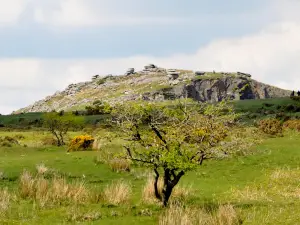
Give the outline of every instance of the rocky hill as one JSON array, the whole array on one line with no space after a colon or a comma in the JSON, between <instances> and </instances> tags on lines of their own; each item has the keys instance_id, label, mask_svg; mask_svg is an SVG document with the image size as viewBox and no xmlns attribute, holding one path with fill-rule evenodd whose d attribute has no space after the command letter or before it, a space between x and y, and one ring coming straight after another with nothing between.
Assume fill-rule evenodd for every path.
<instances>
[{"instance_id":1,"label":"rocky hill","mask_svg":"<svg viewBox=\"0 0 300 225\"><path fill-rule=\"evenodd\" d=\"M142 71L135 72L133 68L128 69L125 75L117 76L108 75L103 77L96 75L89 81L75 84L71 84L64 90L37 102L25 108L19 110L13 113L42 112L48 112L54 110L79 110L90 104L98 99L107 101L112 104L123 101L136 100L159 101L179 98L183 96L187 96L196 100L213 102L220 101L225 98L234 100L255 99L260 99L280 97L285 97L290 95L291 91L285 90L265 84L259 82L251 79L251 75L238 72L234 73L214 72L196 72L185 70L180 70L159 68L152 64L150 64Z\"/></svg>"}]
</instances>

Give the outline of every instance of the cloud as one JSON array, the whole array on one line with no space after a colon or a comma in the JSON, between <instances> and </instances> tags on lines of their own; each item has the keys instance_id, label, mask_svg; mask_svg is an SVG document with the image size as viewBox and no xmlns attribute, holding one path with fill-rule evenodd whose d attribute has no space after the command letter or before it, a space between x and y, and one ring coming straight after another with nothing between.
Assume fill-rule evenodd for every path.
<instances>
[{"instance_id":1,"label":"cloud","mask_svg":"<svg viewBox=\"0 0 300 225\"><path fill-rule=\"evenodd\" d=\"M39 23L54 26L80 27L89 26L112 26L116 25L120 26L125 25L157 24L164 24L177 23L185 20L184 18L164 16L152 15L148 16L138 13L142 10L137 1L122 2L113 0L112 1L104 0L97 1L91 0L59 0L61 1L54 0L54 4L50 5L49 4L36 6L33 11L35 21ZM147 9L143 12L147 13Z\"/></svg>"},{"instance_id":2,"label":"cloud","mask_svg":"<svg viewBox=\"0 0 300 225\"><path fill-rule=\"evenodd\" d=\"M141 70L144 64L154 63L161 67L170 68L178 68L199 70L234 71L240 71L252 73L254 79L283 88L296 90L300 89L300 64L298 63L300 56L300 24L296 23L278 23L267 28L256 34L238 38L222 39L213 41L192 54L178 54L165 57L137 56L122 58L100 59L8 59L0 59L0 73L2 84L5 84L6 89L0 88L1 96L8 96L0 99L0 111L8 114L7 101L11 103L9 109L13 106L17 109L33 102L64 88L69 84L88 80L95 74L105 75L108 74L123 74L127 68L134 67Z\"/></svg>"},{"instance_id":3,"label":"cloud","mask_svg":"<svg viewBox=\"0 0 300 225\"><path fill-rule=\"evenodd\" d=\"M27 5L31 0L0 0L0 6L1 4L0 11L0 27L15 24L18 22L22 14L25 10Z\"/></svg>"}]
</instances>

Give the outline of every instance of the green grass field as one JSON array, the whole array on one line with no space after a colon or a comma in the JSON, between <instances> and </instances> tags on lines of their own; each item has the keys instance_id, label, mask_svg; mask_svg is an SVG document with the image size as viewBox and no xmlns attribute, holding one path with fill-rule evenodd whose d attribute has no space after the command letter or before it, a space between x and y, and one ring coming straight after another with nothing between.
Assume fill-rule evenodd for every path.
<instances>
[{"instance_id":1,"label":"green grass field","mask_svg":"<svg viewBox=\"0 0 300 225\"><path fill-rule=\"evenodd\" d=\"M110 143L106 141L97 143L99 151L77 152L67 152L67 147L49 146L43 142L52 135L42 128L33 126L28 129L30 122L41 118L43 114L37 113L19 115L0 116L0 121L5 127L0 129L0 139L7 136L17 138L20 144L12 147L0 147L0 224L138 224L183 225L190 224L225 225L248 224L300 224L300 216L296 213L300 208L300 166L300 150L299 145L300 133L294 132L285 132L283 137L272 137L256 134L252 137L253 133L245 126L240 130L250 143L256 137L261 138L261 142L253 145L246 155L221 160L207 161L195 171L190 172L181 179L171 199L171 208L165 209L151 198L146 196L149 179L153 175L152 171L132 166L129 172L113 172L113 166L105 159L111 157L113 153L122 151L123 140L114 137ZM289 116L297 116L298 103L287 98L279 99L249 100L233 102L236 111L243 114L242 120L252 127L253 121L252 115L256 115L255 120L275 115L283 112ZM81 131L69 132L67 142L74 136L87 133L99 138L115 131L103 126L90 126L107 118L100 115L85 117L87 127ZM209 222L192 222L188 219L193 217L210 218ZM163 222L163 218L173 218L173 222ZM238 218L238 222L232 220L233 215ZM26 126L26 130L18 128Z\"/></svg>"},{"instance_id":2,"label":"green grass field","mask_svg":"<svg viewBox=\"0 0 300 225\"><path fill-rule=\"evenodd\" d=\"M0 213L0 224L72 224L76 223L91 224L158 224L159 218L164 210L158 204L146 204L141 201L142 190L146 182L146 171L139 168L134 168L129 172L116 173L111 170L108 165L95 163L95 159L102 151L67 153L66 148L38 146L31 147L0 148L0 189L8 188L9 193L14 193L17 197L11 199L9 209L4 213ZM209 211L213 210L219 205L229 204L234 207L244 224L299 224L300 216L297 212L300 208L300 190L299 186L300 174L299 164L300 160L300 151L299 147L300 135L295 133L287 133L284 137L268 138L252 149L253 154L221 161L208 161L196 171L188 174L181 180L179 186L190 189L190 193L184 200L185 207L199 207ZM57 174L66 177L68 182L82 181L87 188L99 193L114 181L123 180L130 183L132 190L129 201L119 204L109 204L105 202L89 202L65 203L47 207L41 207L32 199L18 197L20 176L24 169L36 174L36 168L38 164L43 164ZM24 133L25 138L22 143L32 143L46 134L32 132ZM121 150L118 143L111 143L111 147L117 151ZM13 133L1 132L0 136L19 134Z\"/></svg>"}]
</instances>

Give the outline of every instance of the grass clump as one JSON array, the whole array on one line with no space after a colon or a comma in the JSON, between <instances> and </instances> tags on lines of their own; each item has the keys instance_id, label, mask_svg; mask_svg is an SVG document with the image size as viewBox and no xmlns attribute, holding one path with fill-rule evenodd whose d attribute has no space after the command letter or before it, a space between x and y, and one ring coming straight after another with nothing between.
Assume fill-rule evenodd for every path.
<instances>
[{"instance_id":1,"label":"grass clump","mask_svg":"<svg viewBox=\"0 0 300 225\"><path fill-rule=\"evenodd\" d=\"M132 192L131 186L128 182L121 180L117 181L115 181L113 182L105 188L104 193L104 199L106 203L114 205L118 205L126 203L128 203L130 199Z\"/></svg>"},{"instance_id":2,"label":"grass clump","mask_svg":"<svg viewBox=\"0 0 300 225\"><path fill-rule=\"evenodd\" d=\"M57 140L51 136L47 136L47 137L42 138L41 143L42 141L42 145L47 146L57 146Z\"/></svg>"},{"instance_id":3,"label":"grass clump","mask_svg":"<svg viewBox=\"0 0 300 225\"><path fill-rule=\"evenodd\" d=\"M12 198L11 194L9 193L7 188L3 189L0 189L0 215L2 215L6 214L10 207Z\"/></svg>"},{"instance_id":4,"label":"grass clump","mask_svg":"<svg viewBox=\"0 0 300 225\"><path fill-rule=\"evenodd\" d=\"M196 209L184 207L180 205L172 205L159 217L159 225L236 225L241 224L241 220L238 215L238 214L232 205L220 205L216 212L208 212L203 209Z\"/></svg>"},{"instance_id":5,"label":"grass clump","mask_svg":"<svg viewBox=\"0 0 300 225\"><path fill-rule=\"evenodd\" d=\"M83 182L76 182L72 184L68 183L65 178L54 177L50 180L45 179L43 176L34 176L28 172L24 171L20 178L19 187L19 194L21 198L34 200L37 203L42 207L57 205L65 204L78 203L85 203L89 202L91 194Z\"/></svg>"},{"instance_id":6,"label":"grass clump","mask_svg":"<svg viewBox=\"0 0 300 225\"><path fill-rule=\"evenodd\" d=\"M130 172L130 162L128 160L119 158L115 158L110 160L109 159L108 163L112 171L120 173L118 172Z\"/></svg>"}]
</instances>

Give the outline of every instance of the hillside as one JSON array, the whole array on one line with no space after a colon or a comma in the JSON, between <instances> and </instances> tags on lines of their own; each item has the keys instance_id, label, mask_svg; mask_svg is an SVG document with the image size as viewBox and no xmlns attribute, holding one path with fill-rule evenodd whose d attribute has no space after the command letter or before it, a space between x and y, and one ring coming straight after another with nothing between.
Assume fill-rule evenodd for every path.
<instances>
[{"instance_id":1,"label":"hillside","mask_svg":"<svg viewBox=\"0 0 300 225\"><path fill-rule=\"evenodd\" d=\"M144 71L134 72L133 68L129 69L126 75L118 76L112 76L110 75L103 77L97 75L90 81L75 84L71 84L64 90L46 98L36 102L32 105L14 112L15 114L19 113L38 112L48 112L54 110L79 110L90 104L97 99L108 101L112 104L125 101L134 100L141 100L158 101L170 99L175 99L183 96L187 96L198 101L206 101L213 102L220 101L225 98L233 100L256 99L261 99L283 97L289 96L291 92L253 80L250 75L242 73L204 72L196 72L185 70L169 70L162 68L158 68L150 63L150 66L145 66Z\"/></svg>"}]
</instances>

